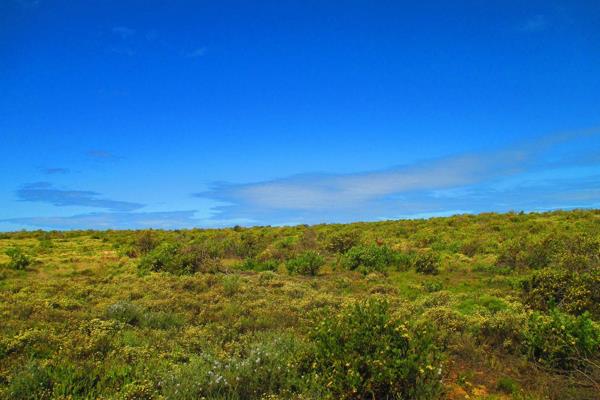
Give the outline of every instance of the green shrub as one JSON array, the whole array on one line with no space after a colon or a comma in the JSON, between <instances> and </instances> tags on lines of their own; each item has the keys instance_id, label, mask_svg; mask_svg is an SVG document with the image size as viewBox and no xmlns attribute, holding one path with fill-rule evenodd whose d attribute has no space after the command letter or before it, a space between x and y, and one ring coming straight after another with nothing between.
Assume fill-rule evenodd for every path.
<instances>
[{"instance_id":1,"label":"green shrub","mask_svg":"<svg viewBox=\"0 0 600 400\"><path fill-rule=\"evenodd\" d=\"M10 383L6 390L7 398L18 400L38 399L43 400L52 398L52 381L48 370L44 368L34 361L30 361L20 373L16 375L14 379Z\"/></svg>"},{"instance_id":2,"label":"green shrub","mask_svg":"<svg viewBox=\"0 0 600 400\"><path fill-rule=\"evenodd\" d=\"M512 353L519 350L518 344L521 344L523 335L523 328L527 323L529 317L521 305L515 303L510 305L508 309L504 309L493 312L486 310L481 310L475 315L470 317L470 321L466 325L470 331L474 334L478 342L504 350Z\"/></svg>"},{"instance_id":3,"label":"green shrub","mask_svg":"<svg viewBox=\"0 0 600 400\"><path fill-rule=\"evenodd\" d=\"M517 269L531 268L536 269L552 266L566 269L572 271L586 271L592 268L600 267L600 239L586 234L568 234L564 233L560 235L550 234L541 238L524 236L505 241L501 246L497 261L497 265Z\"/></svg>"},{"instance_id":4,"label":"green shrub","mask_svg":"<svg viewBox=\"0 0 600 400\"><path fill-rule=\"evenodd\" d=\"M426 281L422 283L424 290L430 293L437 292L443 289L443 285L441 281Z\"/></svg>"},{"instance_id":5,"label":"green shrub","mask_svg":"<svg viewBox=\"0 0 600 400\"><path fill-rule=\"evenodd\" d=\"M192 274L196 272L217 272L220 268L219 260L213 257L200 245L188 245L184 246L177 244L165 242L158 246L142 258L138 266L141 271L149 271L158 272L162 271L180 275L185 274Z\"/></svg>"},{"instance_id":6,"label":"green shrub","mask_svg":"<svg viewBox=\"0 0 600 400\"><path fill-rule=\"evenodd\" d=\"M600 318L600 267L588 272L574 272L561 268L547 268L535 272L521 281L521 288L524 301L535 309L546 311L552 308L557 307L568 313L579 315L587 311L596 318Z\"/></svg>"},{"instance_id":7,"label":"green shrub","mask_svg":"<svg viewBox=\"0 0 600 400\"><path fill-rule=\"evenodd\" d=\"M342 265L349 270L356 270L366 275L372 272L384 272L390 267L398 267L403 263L404 259L401 253L395 251L386 246L370 245L372 246L354 246L344 254L342 261Z\"/></svg>"},{"instance_id":8,"label":"green shrub","mask_svg":"<svg viewBox=\"0 0 600 400\"><path fill-rule=\"evenodd\" d=\"M430 251L428 252L418 253L414 256L413 260L413 264L417 273L435 275L439 273L439 269L440 259L438 254Z\"/></svg>"},{"instance_id":9,"label":"green shrub","mask_svg":"<svg viewBox=\"0 0 600 400\"><path fill-rule=\"evenodd\" d=\"M168 271L175 268L174 261L178 254L179 246L175 244L166 242L160 245L148 254L142 258L139 264L139 269L145 271L151 271L155 272L164 271L175 272L173 271Z\"/></svg>"},{"instance_id":10,"label":"green shrub","mask_svg":"<svg viewBox=\"0 0 600 400\"><path fill-rule=\"evenodd\" d=\"M314 360L312 364L314 380L327 392L325 397L339 399L414 399L435 398L439 395L441 371L440 363L441 353L435 345L431 335L426 329L414 333L408 325L392 317L386 300L370 300L348 306L333 316L327 316L313 329L311 336L315 346Z\"/></svg>"},{"instance_id":11,"label":"green shrub","mask_svg":"<svg viewBox=\"0 0 600 400\"><path fill-rule=\"evenodd\" d=\"M286 267L290 273L297 273L303 275L316 276L321 266L323 266L325 262L323 257L314 251L307 251L302 253L296 257L287 261L286 263Z\"/></svg>"},{"instance_id":12,"label":"green shrub","mask_svg":"<svg viewBox=\"0 0 600 400\"><path fill-rule=\"evenodd\" d=\"M556 242L551 236L540 240L528 238L526 235L515 239L506 240L501 246L497 261L497 266L513 269L540 268L547 267L551 262L553 255L556 250Z\"/></svg>"},{"instance_id":13,"label":"green shrub","mask_svg":"<svg viewBox=\"0 0 600 400\"><path fill-rule=\"evenodd\" d=\"M562 235L553 258L554 265L575 272L589 272L595 269L600 269L600 236L593 237L586 234L572 234L570 235Z\"/></svg>"},{"instance_id":14,"label":"green shrub","mask_svg":"<svg viewBox=\"0 0 600 400\"><path fill-rule=\"evenodd\" d=\"M228 296L232 296L237 293L240 289L241 285L241 278L237 275L226 275L222 277L222 282L224 293Z\"/></svg>"},{"instance_id":15,"label":"green shrub","mask_svg":"<svg viewBox=\"0 0 600 400\"><path fill-rule=\"evenodd\" d=\"M279 267L279 262L275 260L270 259L266 260L258 260L254 258L247 258L241 263L239 267L240 269L248 271L248 270L260 272L267 271L276 271Z\"/></svg>"},{"instance_id":16,"label":"green shrub","mask_svg":"<svg viewBox=\"0 0 600 400\"><path fill-rule=\"evenodd\" d=\"M591 357L597 357L600 347L600 327L589 318L588 314L584 314L577 317L552 309L549 315L535 312L531 315L524 333L524 339L525 351L531 359L552 368L567 370L586 366L585 360Z\"/></svg>"},{"instance_id":17,"label":"green shrub","mask_svg":"<svg viewBox=\"0 0 600 400\"><path fill-rule=\"evenodd\" d=\"M5 254L9 256L11 260L9 261L8 266L13 269L18 270L23 270L32 263L30 257L25 254L21 249L16 247L6 249Z\"/></svg>"},{"instance_id":18,"label":"green shrub","mask_svg":"<svg viewBox=\"0 0 600 400\"><path fill-rule=\"evenodd\" d=\"M349 250L354 246L358 244L359 240L359 236L357 232L353 231L343 231L341 232L337 232L332 236L329 239L327 246L327 250L333 253L338 253L342 254L347 252Z\"/></svg>"}]
</instances>

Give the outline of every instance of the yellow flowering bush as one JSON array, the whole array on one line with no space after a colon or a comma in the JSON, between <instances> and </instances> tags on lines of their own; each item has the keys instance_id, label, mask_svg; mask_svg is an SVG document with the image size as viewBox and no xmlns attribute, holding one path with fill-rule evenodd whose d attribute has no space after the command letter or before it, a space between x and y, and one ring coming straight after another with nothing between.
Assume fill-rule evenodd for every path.
<instances>
[{"instance_id":1,"label":"yellow flowering bush","mask_svg":"<svg viewBox=\"0 0 600 400\"><path fill-rule=\"evenodd\" d=\"M372 299L347 306L335 315L324 318L311 333L311 337L314 342L315 350L312 366L312 376L322 389L325 397L339 399L369 398L384 399L389 398L412 399L438 398L440 389L441 367L441 352L434 342L432 333L425 328L414 332L410 325L391 316L388 303L381 299Z\"/></svg>"}]
</instances>

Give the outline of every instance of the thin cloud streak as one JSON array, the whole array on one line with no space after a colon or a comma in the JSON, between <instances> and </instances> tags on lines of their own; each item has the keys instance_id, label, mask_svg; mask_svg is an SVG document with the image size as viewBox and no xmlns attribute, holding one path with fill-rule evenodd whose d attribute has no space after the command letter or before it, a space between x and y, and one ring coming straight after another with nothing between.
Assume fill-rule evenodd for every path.
<instances>
[{"instance_id":1,"label":"thin cloud streak","mask_svg":"<svg viewBox=\"0 0 600 400\"><path fill-rule=\"evenodd\" d=\"M19 201L45 203L60 207L71 206L79 206L106 209L113 211L131 211L139 209L145 206L144 204L122 201L113 200L100 197L99 193L91 191L77 190L67 190L57 189L47 182L39 182L26 185L16 191L16 194Z\"/></svg>"}]
</instances>

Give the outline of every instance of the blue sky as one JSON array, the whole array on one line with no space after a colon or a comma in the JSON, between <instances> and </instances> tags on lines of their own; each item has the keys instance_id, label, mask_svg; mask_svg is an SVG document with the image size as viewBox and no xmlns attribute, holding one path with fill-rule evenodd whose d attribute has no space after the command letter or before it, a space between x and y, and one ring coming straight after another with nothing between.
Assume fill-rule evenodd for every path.
<instances>
[{"instance_id":1,"label":"blue sky","mask_svg":"<svg viewBox=\"0 0 600 400\"><path fill-rule=\"evenodd\" d=\"M99 228L174 228L360 221L511 210L532 211L580 207L600 207L600 4L596 1L407 2L397 1L297 1L255 2L3 0L0 4L0 230Z\"/></svg>"}]
</instances>

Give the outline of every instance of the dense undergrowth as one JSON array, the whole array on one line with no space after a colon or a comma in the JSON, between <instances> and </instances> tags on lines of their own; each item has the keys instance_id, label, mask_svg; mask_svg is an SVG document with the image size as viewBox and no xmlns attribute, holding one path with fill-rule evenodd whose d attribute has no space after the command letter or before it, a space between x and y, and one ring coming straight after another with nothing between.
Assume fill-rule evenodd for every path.
<instances>
[{"instance_id":1,"label":"dense undergrowth","mask_svg":"<svg viewBox=\"0 0 600 400\"><path fill-rule=\"evenodd\" d=\"M0 234L0 398L13 399L324 399L434 399L438 398L597 399L600 387L600 211L577 211L534 214L514 213L354 224L283 227L230 228L222 230L22 232Z\"/></svg>"}]
</instances>

